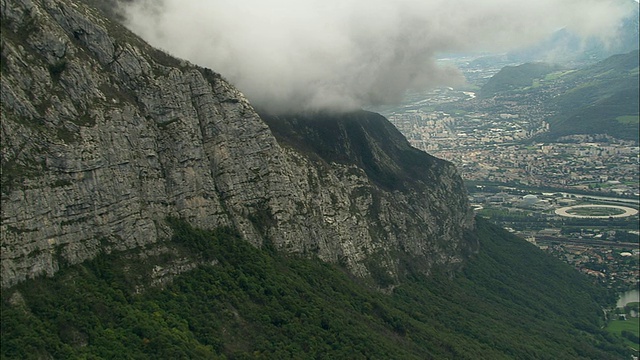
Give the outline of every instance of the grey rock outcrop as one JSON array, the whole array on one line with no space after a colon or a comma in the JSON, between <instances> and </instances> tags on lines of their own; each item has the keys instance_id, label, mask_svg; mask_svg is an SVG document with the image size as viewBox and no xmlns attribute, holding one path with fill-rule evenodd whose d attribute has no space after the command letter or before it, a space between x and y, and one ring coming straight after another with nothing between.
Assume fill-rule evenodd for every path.
<instances>
[{"instance_id":1,"label":"grey rock outcrop","mask_svg":"<svg viewBox=\"0 0 640 360\"><path fill-rule=\"evenodd\" d=\"M1 230L2 287L8 287L35 276L52 275L63 266L88 260L101 253L159 246L171 236L165 217L180 217L199 227L232 226L257 247L268 241L280 250L342 263L357 276L366 276L381 269L394 278L400 270L399 253L421 260L426 271L436 264L457 264L475 245L465 240L464 233L474 225L460 178L452 164L412 152L415 161L425 160L410 176L404 173L402 164L388 153L409 148L405 139L394 140L392 148L383 147L372 129L359 144L372 154L365 162L349 157L357 153L343 151L344 158L319 155L291 144L286 137L274 137L274 122L265 123L241 93L214 72L171 57L153 48L118 24L107 19L79 0L1 0L2 18L1 77L2 192ZM309 134L309 141L335 141L341 147L355 144L348 133L333 138ZM389 186L384 181L391 173L402 186ZM378 174L370 170L377 163L389 171ZM384 119L372 120L390 126Z\"/></svg>"}]
</instances>

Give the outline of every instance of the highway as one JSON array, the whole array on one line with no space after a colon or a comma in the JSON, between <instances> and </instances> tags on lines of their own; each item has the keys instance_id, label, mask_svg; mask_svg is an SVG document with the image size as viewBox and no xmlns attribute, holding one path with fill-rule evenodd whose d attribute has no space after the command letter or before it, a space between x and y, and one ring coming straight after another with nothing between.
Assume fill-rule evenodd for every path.
<instances>
[{"instance_id":1,"label":"highway","mask_svg":"<svg viewBox=\"0 0 640 360\"><path fill-rule=\"evenodd\" d=\"M536 236L535 238L537 243L541 244L548 245L553 242L558 243L580 245L588 246L607 247L622 249L638 249L638 243L616 242L607 241L591 239L560 238L556 237L546 236Z\"/></svg>"}]
</instances>

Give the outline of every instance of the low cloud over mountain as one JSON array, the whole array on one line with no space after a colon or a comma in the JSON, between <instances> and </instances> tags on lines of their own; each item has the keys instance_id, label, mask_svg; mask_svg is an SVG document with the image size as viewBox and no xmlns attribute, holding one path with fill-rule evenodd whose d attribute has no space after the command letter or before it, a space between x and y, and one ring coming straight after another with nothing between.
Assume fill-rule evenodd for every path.
<instances>
[{"instance_id":1,"label":"low cloud over mountain","mask_svg":"<svg viewBox=\"0 0 640 360\"><path fill-rule=\"evenodd\" d=\"M229 1L191 0L135 1L126 8L127 25L153 44L175 55L214 69L237 85L257 106L272 112L287 112L308 109L326 109L348 110L367 104L389 103L398 100L407 88L457 84L464 80L457 70L436 64L435 57L438 53L465 51L501 51L532 44L564 26L583 36L595 36L614 40L621 21L638 3L615 0L541 0L531 1L491 0L479 2L472 0L451 1L313 0L309 1L275 0L267 2L252 0Z\"/></svg>"}]
</instances>

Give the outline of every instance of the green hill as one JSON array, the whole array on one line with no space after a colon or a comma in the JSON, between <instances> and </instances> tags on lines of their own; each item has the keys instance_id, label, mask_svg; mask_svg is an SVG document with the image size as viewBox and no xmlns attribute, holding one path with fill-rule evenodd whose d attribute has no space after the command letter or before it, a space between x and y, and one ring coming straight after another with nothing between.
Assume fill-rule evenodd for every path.
<instances>
[{"instance_id":1,"label":"green hill","mask_svg":"<svg viewBox=\"0 0 640 360\"><path fill-rule=\"evenodd\" d=\"M285 255L268 248L256 249L228 230L206 231L197 230L178 220L170 221L176 233L167 252L138 259L131 253L104 255L83 264L63 269L52 278L31 280L2 292L2 359L52 358L177 359L294 359L307 358L330 359L616 359L629 357L622 343L601 329L601 305L607 302L606 293L570 267L546 255L530 244L478 219L478 234L481 250L470 258L463 270L453 273L435 272L427 278L414 271L411 259L402 260L406 278L389 294L381 293L351 277L337 265ZM204 265L177 276L163 288L149 285L158 273L183 256L197 254ZM379 273L378 282L386 275Z\"/></svg>"},{"instance_id":2,"label":"green hill","mask_svg":"<svg viewBox=\"0 0 640 360\"><path fill-rule=\"evenodd\" d=\"M479 96L486 98L500 93L517 90L533 86L535 80L539 79L550 73L560 70L561 66L544 63L526 63L518 66L507 66L501 69L498 73L491 77L485 85L483 85L479 92Z\"/></svg>"},{"instance_id":3,"label":"green hill","mask_svg":"<svg viewBox=\"0 0 640 360\"><path fill-rule=\"evenodd\" d=\"M549 106L557 111L557 115L550 119L550 135L556 137L574 134L593 134L604 133L618 138L639 141L638 131L639 101L639 54L637 50L632 52L613 56L589 67L575 71L563 77L563 81L568 85L568 90L551 100Z\"/></svg>"},{"instance_id":4,"label":"green hill","mask_svg":"<svg viewBox=\"0 0 640 360\"><path fill-rule=\"evenodd\" d=\"M639 51L635 50L628 53L614 55L590 66L572 71L554 73L562 68L544 63L530 63L517 66L508 66L503 68L484 85L479 92L479 97L486 98L497 96L509 96L515 92L534 98L547 99L544 104L545 110L556 114L548 119L550 126L550 132L542 136L546 138L556 138L567 135L586 134L607 134L620 139L639 141Z\"/></svg>"}]
</instances>

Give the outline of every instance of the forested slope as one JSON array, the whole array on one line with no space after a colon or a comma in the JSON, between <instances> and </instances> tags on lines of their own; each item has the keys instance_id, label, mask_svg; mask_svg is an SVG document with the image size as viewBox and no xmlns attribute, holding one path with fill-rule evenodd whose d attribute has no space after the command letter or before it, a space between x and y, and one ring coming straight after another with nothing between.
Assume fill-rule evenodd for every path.
<instances>
[{"instance_id":1,"label":"forested slope","mask_svg":"<svg viewBox=\"0 0 640 360\"><path fill-rule=\"evenodd\" d=\"M182 221L172 220L176 235L171 243L172 249L162 254L148 254L146 261L133 261L127 253L103 255L94 260L62 270L54 278L30 280L2 293L2 359L48 358L192 358L212 358L429 359L485 359L617 359L627 355L621 343L600 329L601 303L608 301L605 292L592 286L588 279L563 263L547 256L532 245L480 220L478 234L482 250L461 271L454 273L435 272L429 277L412 273L410 260L404 262L405 278L389 295L375 291L371 285L353 279L340 266L285 255L270 248L256 249L227 229L208 231L194 229ZM196 252L204 265L177 276L163 287L149 285L165 263Z\"/></svg>"},{"instance_id":2,"label":"forested slope","mask_svg":"<svg viewBox=\"0 0 640 360\"><path fill-rule=\"evenodd\" d=\"M639 52L637 50L627 53L613 56L591 66L574 72L566 76L563 80L569 85L569 89L552 100L550 105L557 110L557 115L550 119L551 131L552 136L559 136L575 134L606 134L623 139L638 141L639 97Z\"/></svg>"}]
</instances>

